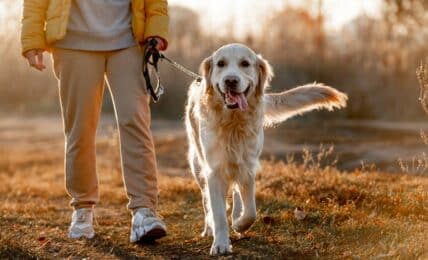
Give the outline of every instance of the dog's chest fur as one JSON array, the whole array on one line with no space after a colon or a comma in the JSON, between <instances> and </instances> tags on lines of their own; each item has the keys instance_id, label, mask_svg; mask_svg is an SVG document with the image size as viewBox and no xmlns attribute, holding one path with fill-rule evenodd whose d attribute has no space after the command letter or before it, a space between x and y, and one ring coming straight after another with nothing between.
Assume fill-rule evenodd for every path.
<instances>
[{"instance_id":1,"label":"dog's chest fur","mask_svg":"<svg viewBox=\"0 0 428 260\"><path fill-rule=\"evenodd\" d=\"M205 141L204 145L207 162L211 165L230 175L241 174L245 172L254 172L250 169L258 168L258 159L260 155L263 143L262 111L259 106L250 106L248 111L233 110L225 109L221 103L213 103L201 109L202 118L206 119L201 124L201 135Z\"/></svg>"}]
</instances>

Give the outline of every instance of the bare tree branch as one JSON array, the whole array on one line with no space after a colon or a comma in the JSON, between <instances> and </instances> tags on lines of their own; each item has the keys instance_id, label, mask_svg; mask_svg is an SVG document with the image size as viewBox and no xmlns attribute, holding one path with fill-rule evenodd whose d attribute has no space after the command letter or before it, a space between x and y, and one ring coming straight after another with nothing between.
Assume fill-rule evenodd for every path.
<instances>
[{"instance_id":1,"label":"bare tree branch","mask_svg":"<svg viewBox=\"0 0 428 260\"><path fill-rule=\"evenodd\" d=\"M420 93L419 100L423 108L428 115L428 67L428 62L424 63L426 64L423 63L419 66L416 72L420 87Z\"/></svg>"}]
</instances>

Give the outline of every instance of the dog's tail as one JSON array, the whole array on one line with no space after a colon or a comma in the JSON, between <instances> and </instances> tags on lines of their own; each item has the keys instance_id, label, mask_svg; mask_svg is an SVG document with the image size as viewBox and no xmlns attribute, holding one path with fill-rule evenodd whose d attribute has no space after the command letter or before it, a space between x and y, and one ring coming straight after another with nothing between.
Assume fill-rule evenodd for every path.
<instances>
[{"instance_id":1,"label":"dog's tail","mask_svg":"<svg viewBox=\"0 0 428 260\"><path fill-rule=\"evenodd\" d=\"M296 115L299 115L312 110L323 109L327 109L331 111L335 108L341 108L346 107L346 103L348 99L347 95L331 87L315 83L302 86L286 91L279 93L264 94L264 126L267 127L272 126Z\"/></svg>"}]
</instances>

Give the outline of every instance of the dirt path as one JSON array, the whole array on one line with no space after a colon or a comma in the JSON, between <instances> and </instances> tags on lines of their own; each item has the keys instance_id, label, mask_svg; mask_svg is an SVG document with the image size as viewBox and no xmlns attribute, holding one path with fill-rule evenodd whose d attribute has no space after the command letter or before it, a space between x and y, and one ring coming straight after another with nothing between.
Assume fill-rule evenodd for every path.
<instances>
[{"instance_id":1,"label":"dirt path","mask_svg":"<svg viewBox=\"0 0 428 260\"><path fill-rule=\"evenodd\" d=\"M70 240L66 237L71 211L68 205L69 199L64 190L63 163L63 139L60 120L44 117L28 119L11 118L0 121L0 258L51 258L137 259L141 258L182 259L208 258L211 238L200 238L203 222L200 194L190 175L185 161L186 143L181 123L158 121L153 124L156 137L156 147L160 169L160 200L159 211L168 225L169 235L154 245L142 244L135 245L128 242L130 216L126 208L127 200L124 193L120 168L117 139L111 119L104 118L100 126L97 148L101 201L96 210L97 224L95 228L97 235L93 241ZM232 234L234 253L230 258L264 258L269 259L300 258L384 258L427 259L428 255L426 234L428 230L428 178L421 176L394 174L358 170L343 173L332 167L319 167L318 163L307 158L302 164L265 161L257 181L258 218L254 226L242 238ZM283 135L284 130L278 128L269 133L273 138L277 135ZM296 208L304 212L305 219L296 218L294 212ZM286 130L289 136L293 137L291 130Z\"/></svg>"}]
</instances>

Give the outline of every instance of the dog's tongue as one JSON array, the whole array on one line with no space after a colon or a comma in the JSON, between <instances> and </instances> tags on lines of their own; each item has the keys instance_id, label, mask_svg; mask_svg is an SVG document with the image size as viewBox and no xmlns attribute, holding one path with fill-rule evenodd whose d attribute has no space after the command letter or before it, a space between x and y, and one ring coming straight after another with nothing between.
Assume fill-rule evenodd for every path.
<instances>
[{"instance_id":1,"label":"dog's tongue","mask_svg":"<svg viewBox=\"0 0 428 260\"><path fill-rule=\"evenodd\" d=\"M239 105L240 110L244 111L248 109L248 105L247 100L244 94L245 93L237 93L227 92L227 97L228 103L235 103Z\"/></svg>"}]
</instances>

